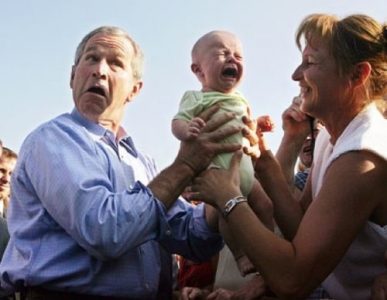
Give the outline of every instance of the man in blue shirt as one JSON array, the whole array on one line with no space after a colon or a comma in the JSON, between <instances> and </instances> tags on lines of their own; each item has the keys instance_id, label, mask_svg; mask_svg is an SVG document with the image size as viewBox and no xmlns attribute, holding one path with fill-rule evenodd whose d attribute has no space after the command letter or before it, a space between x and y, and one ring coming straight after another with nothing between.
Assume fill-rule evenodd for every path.
<instances>
[{"instance_id":1,"label":"man in blue shirt","mask_svg":"<svg viewBox=\"0 0 387 300\"><path fill-rule=\"evenodd\" d=\"M183 201L176 200L188 183L200 172L206 169L215 154L238 150L240 145L221 145L218 141L241 130L235 127L217 128L234 117L227 113L218 120L209 119L206 126L197 139L182 144L175 161L158 175L153 160L139 152L121 125L126 106L142 89L142 53L137 44L121 29L114 27L101 27L86 35L78 47L70 81L75 107L71 113L64 114L40 126L27 137L23 144L12 180L12 197L8 218L11 237L0 266L2 291L25 290L29 299L169 299L161 293L160 274L168 273L168 257L164 252L177 253L191 259L208 259L222 247L222 238L211 229L206 221L211 219L212 210L203 206L195 208Z\"/></svg>"}]
</instances>

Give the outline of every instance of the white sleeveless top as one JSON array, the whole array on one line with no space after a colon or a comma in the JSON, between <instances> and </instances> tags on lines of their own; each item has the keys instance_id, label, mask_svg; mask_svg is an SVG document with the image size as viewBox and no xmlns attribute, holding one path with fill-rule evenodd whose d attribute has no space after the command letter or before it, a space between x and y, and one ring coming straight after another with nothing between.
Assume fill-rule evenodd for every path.
<instances>
[{"instance_id":1,"label":"white sleeveless top","mask_svg":"<svg viewBox=\"0 0 387 300\"><path fill-rule=\"evenodd\" d=\"M341 261L322 284L331 297L337 300L347 299L350 300L358 300L370 299L370 292L372 284L376 276L386 271L384 260L384 253L387 249L387 226L382 227L372 222L367 222L356 238L352 243ZM323 183L323 179L327 169L332 162L341 155L347 152L355 150L368 150L387 160L387 122L379 112L373 103L367 107L352 120L334 145L329 142L330 136L328 132L324 129L320 132L316 142L316 146L314 156L314 165L312 173L312 193L313 199L315 199Z\"/></svg>"}]
</instances>

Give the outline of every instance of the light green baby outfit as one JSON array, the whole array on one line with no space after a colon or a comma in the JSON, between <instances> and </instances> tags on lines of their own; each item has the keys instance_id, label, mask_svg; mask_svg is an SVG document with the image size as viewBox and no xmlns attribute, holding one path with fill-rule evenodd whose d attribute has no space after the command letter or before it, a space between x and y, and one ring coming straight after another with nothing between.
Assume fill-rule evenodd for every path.
<instances>
[{"instance_id":1,"label":"light green baby outfit","mask_svg":"<svg viewBox=\"0 0 387 300\"><path fill-rule=\"evenodd\" d=\"M232 124L238 125L243 124L242 119L243 116L248 116L248 101L238 92L231 94L227 94L216 92L186 91L180 103L179 111L173 119L179 119L189 121L206 109L218 103L220 104L220 109L212 118L216 118L219 113L226 112L233 112L237 117L223 126L228 126ZM252 188L254 177L254 169L250 156L244 154L241 160L240 166L241 190L244 196L247 196L250 192ZM214 157L213 164L222 168L229 168L233 153L224 153ZM237 133L223 140L222 143L239 143L244 146L248 146L249 142L243 136L241 133Z\"/></svg>"}]
</instances>

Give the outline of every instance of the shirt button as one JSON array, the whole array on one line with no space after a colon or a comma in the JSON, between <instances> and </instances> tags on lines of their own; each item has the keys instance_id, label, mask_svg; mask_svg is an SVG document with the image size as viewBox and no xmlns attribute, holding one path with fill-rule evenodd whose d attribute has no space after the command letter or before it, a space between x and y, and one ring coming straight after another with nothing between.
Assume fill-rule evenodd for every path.
<instances>
[{"instance_id":1,"label":"shirt button","mask_svg":"<svg viewBox=\"0 0 387 300\"><path fill-rule=\"evenodd\" d=\"M166 230L165 234L168 236L172 235L171 234L171 230L167 229L169 230Z\"/></svg>"},{"instance_id":2,"label":"shirt button","mask_svg":"<svg viewBox=\"0 0 387 300\"><path fill-rule=\"evenodd\" d=\"M145 283L145 289L149 290L150 288L149 284L147 283Z\"/></svg>"}]
</instances>

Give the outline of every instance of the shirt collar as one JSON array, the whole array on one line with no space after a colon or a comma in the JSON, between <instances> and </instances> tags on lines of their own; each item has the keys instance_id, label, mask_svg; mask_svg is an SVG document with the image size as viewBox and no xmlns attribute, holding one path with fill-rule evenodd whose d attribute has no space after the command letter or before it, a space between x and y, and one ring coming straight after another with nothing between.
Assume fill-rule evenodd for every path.
<instances>
[{"instance_id":1,"label":"shirt collar","mask_svg":"<svg viewBox=\"0 0 387 300\"><path fill-rule=\"evenodd\" d=\"M91 121L86 118L80 114L76 108L75 107L71 113L72 118L78 123L84 127L90 132L95 135L102 137L105 135L108 130L102 126L97 123Z\"/></svg>"},{"instance_id":2,"label":"shirt collar","mask_svg":"<svg viewBox=\"0 0 387 300\"><path fill-rule=\"evenodd\" d=\"M98 139L102 140L115 148L116 143L116 137L113 132L105 128L99 124L91 121L86 118L80 114L78 110L74 107L71 113L72 118L78 123L84 127L93 135L98 137ZM136 148L131 137L127 133L124 128L120 126L117 134L118 138L118 143L122 145L126 150L134 156L137 157L138 153Z\"/></svg>"}]
</instances>

